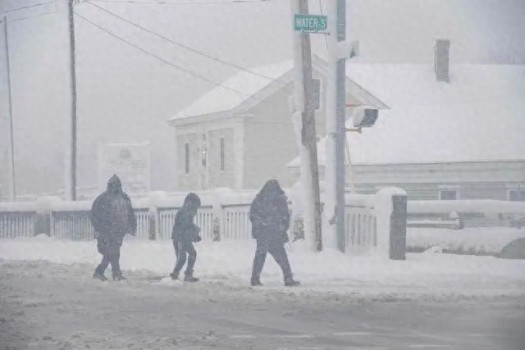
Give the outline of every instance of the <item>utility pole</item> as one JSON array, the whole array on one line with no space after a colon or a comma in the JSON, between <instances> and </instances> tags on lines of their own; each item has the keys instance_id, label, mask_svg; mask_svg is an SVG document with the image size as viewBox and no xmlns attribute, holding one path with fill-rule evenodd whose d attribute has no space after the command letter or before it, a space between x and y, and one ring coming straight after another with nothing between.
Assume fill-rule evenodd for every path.
<instances>
[{"instance_id":1,"label":"utility pole","mask_svg":"<svg viewBox=\"0 0 525 350\"><path fill-rule=\"evenodd\" d=\"M4 16L3 20L4 26L4 36L6 64L6 71L8 99L8 169L9 197L10 201L15 201L16 199L15 167L14 156L14 145L13 122L12 96L11 91L10 68L9 54L8 35L8 27L7 16Z\"/></svg>"},{"instance_id":2,"label":"utility pole","mask_svg":"<svg viewBox=\"0 0 525 350\"><path fill-rule=\"evenodd\" d=\"M305 32L298 31L293 35L294 47L294 104L295 108L294 123L300 126L301 134L297 135L301 164L301 181L304 196L303 207L304 233L307 238L313 237L315 251L322 251L322 229L321 208L318 167L315 116L314 93L313 86L310 35ZM292 0L292 16L299 14L308 14L308 0Z\"/></svg>"},{"instance_id":3,"label":"utility pole","mask_svg":"<svg viewBox=\"0 0 525 350\"><path fill-rule=\"evenodd\" d=\"M68 6L69 31L70 71L71 104L70 119L70 143L68 151L66 170L66 198L70 200L76 200L76 185L77 181L76 174L77 150L77 105L76 82L75 49L75 36L74 13L74 4L75 0L68 0Z\"/></svg>"},{"instance_id":4,"label":"utility pole","mask_svg":"<svg viewBox=\"0 0 525 350\"><path fill-rule=\"evenodd\" d=\"M345 113L345 84L346 76L345 61L347 57L343 56L342 50L346 37L346 0L327 1L328 15L328 26L331 32L329 38L328 83L329 87L327 91L327 116L326 127L327 131L326 154L326 210L327 232L336 242L337 248L343 252L345 248L345 222L344 218L345 206L345 146L346 142Z\"/></svg>"}]
</instances>

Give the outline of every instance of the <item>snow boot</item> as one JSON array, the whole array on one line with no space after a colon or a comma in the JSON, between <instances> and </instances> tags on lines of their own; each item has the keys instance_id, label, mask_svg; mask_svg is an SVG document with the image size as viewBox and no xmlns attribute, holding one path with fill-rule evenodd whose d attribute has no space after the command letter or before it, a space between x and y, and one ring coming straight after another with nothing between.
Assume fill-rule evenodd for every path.
<instances>
[{"instance_id":1,"label":"snow boot","mask_svg":"<svg viewBox=\"0 0 525 350\"><path fill-rule=\"evenodd\" d=\"M288 287L297 286L301 285L300 284L300 282L293 279L293 277L286 277L284 281L284 285Z\"/></svg>"},{"instance_id":2,"label":"snow boot","mask_svg":"<svg viewBox=\"0 0 525 350\"><path fill-rule=\"evenodd\" d=\"M113 276L113 280L116 281L120 281L127 280L127 278L126 278L121 274L116 274L114 275Z\"/></svg>"},{"instance_id":3,"label":"snow boot","mask_svg":"<svg viewBox=\"0 0 525 350\"><path fill-rule=\"evenodd\" d=\"M109 280L105 277L105 275L101 273L96 272L93 274L93 278L96 279L100 280L101 281L105 281Z\"/></svg>"},{"instance_id":4,"label":"snow boot","mask_svg":"<svg viewBox=\"0 0 525 350\"><path fill-rule=\"evenodd\" d=\"M184 281L187 282L198 282L199 280L199 278L197 278L192 275L185 275Z\"/></svg>"},{"instance_id":5,"label":"snow boot","mask_svg":"<svg viewBox=\"0 0 525 350\"><path fill-rule=\"evenodd\" d=\"M174 273L170 273L169 276L170 276L172 280L178 280L178 274L177 274L173 272Z\"/></svg>"},{"instance_id":6,"label":"snow boot","mask_svg":"<svg viewBox=\"0 0 525 350\"><path fill-rule=\"evenodd\" d=\"M256 278L258 279L251 279L251 282L250 283L252 287L260 286L264 286L263 285L260 281L260 279Z\"/></svg>"}]
</instances>

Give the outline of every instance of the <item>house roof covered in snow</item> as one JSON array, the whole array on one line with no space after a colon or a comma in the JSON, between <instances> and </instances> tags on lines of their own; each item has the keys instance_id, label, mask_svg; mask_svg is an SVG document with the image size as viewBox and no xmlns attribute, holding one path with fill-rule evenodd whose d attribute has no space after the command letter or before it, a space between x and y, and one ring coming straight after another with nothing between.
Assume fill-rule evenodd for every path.
<instances>
[{"instance_id":1,"label":"house roof covered in snow","mask_svg":"<svg viewBox=\"0 0 525 350\"><path fill-rule=\"evenodd\" d=\"M232 111L239 107L245 102L251 99L259 92L272 84L276 83L282 85L281 78L292 69L292 61L286 61L275 64L256 68L240 72L230 78L217 87L211 90L180 111L171 118L170 121L197 116L223 112Z\"/></svg>"},{"instance_id":2,"label":"house roof covered in snow","mask_svg":"<svg viewBox=\"0 0 525 350\"><path fill-rule=\"evenodd\" d=\"M362 134L347 133L352 164L453 162L459 161L508 160L525 160L525 65L452 65L450 69L450 83L436 82L433 65L399 64L350 64L346 65L348 77L388 105L390 109L380 111L378 120L374 126L363 130ZM324 164L324 139L319 145L319 164ZM298 166L298 159L294 159L288 166ZM351 128L351 119L347 124Z\"/></svg>"},{"instance_id":3,"label":"house roof covered in snow","mask_svg":"<svg viewBox=\"0 0 525 350\"><path fill-rule=\"evenodd\" d=\"M347 133L352 164L413 163L525 159L525 65L472 64L464 65L450 65L450 82L438 82L435 77L434 68L432 64L362 64L349 61L347 68L348 83L347 90L362 100L364 95L368 100L372 99L381 110L379 119L373 127L364 129L362 134ZM213 89L176 114L170 121L224 112L235 113L257 100L258 93L272 86L280 87L291 80L292 61L286 61L268 66L252 69L252 73L243 71L225 81L223 85ZM326 68L326 63L316 56L313 63L322 73ZM319 146L319 163L324 165L324 140ZM298 166L297 158L288 165Z\"/></svg>"},{"instance_id":4,"label":"house roof covered in snow","mask_svg":"<svg viewBox=\"0 0 525 350\"><path fill-rule=\"evenodd\" d=\"M252 106L263 101L265 97L274 93L287 84L292 82L293 76L293 61L289 60L275 64L242 71L231 77L219 86L211 90L180 111L171 118L168 122L173 122L179 120L185 120L194 117L219 114L220 115L230 116L248 109ZM347 94L354 96L359 100L375 106L379 108L388 108L385 104L374 96L361 86L350 80L347 80ZM326 61L315 55L312 64L315 69L321 72L326 71Z\"/></svg>"}]
</instances>

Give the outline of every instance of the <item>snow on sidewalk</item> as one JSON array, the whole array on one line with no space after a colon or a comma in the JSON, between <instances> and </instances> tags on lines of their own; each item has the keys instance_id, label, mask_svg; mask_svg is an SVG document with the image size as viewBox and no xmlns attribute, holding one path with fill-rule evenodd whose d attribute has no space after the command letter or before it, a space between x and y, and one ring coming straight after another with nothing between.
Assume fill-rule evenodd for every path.
<instances>
[{"instance_id":1,"label":"snow on sidewalk","mask_svg":"<svg viewBox=\"0 0 525 350\"><path fill-rule=\"evenodd\" d=\"M525 229L521 229L505 227L470 227L459 230L436 228L417 228L409 227L407 230L407 247L419 249L427 249L438 246L444 249L448 249L454 251L475 252L479 254L496 254L500 252L504 246L516 239L525 237Z\"/></svg>"},{"instance_id":2,"label":"snow on sidewalk","mask_svg":"<svg viewBox=\"0 0 525 350\"><path fill-rule=\"evenodd\" d=\"M429 294L435 293L488 294L492 295L525 294L525 260L506 260L488 256L467 256L425 253L419 254L407 254L407 261L395 261L373 256L352 257L330 249L317 253L310 251L303 242L297 242L288 248L289 257L296 277L303 282L304 289L324 291L343 292L359 289L371 291L405 289L419 290ZM196 244L198 255L195 272L199 277L210 280L219 280L224 283L235 285L246 285L251 273L251 267L256 241L225 241L223 242L203 242ZM60 240L41 235L34 238L24 239L0 240L0 259L11 260L42 260L62 264L90 264L94 268L102 257L97 253L95 241L86 242ZM175 258L171 241L143 241L132 239L125 241L121 253L121 265L124 270L141 271L149 271L153 274L167 276L173 266ZM282 275L277 265L269 255L262 276L263 283L270 286L282 286Z\"/></svg>"}]
</instances>

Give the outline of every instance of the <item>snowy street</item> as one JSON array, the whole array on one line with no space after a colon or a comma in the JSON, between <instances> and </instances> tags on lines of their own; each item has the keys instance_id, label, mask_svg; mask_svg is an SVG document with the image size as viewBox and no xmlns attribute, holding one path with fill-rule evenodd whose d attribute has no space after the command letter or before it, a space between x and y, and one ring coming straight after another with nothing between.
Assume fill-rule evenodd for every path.
<instances>
[{"instance_id":1,"label":"snowy street","mask_svg":"<svg viewBox=\"0 0 525 350\"><path fill-rule=\"evenodd\" d=\"M198 256L196 271L202 281L195 284L172 281L166 277L174 258L170 241L159 242L127 240L122 247L122 268L129 280L122 282L100 282L92 279L93 270L100 259L93 241L75 242L39 236L31 239L0 240L0 338L3 349L133 349L209 348L233 349L523 349L525 329L525 280L523 261L483 257L428 253L407 255L407 260L398 262L374 257L352 257L330 250L320 254L311 252L304 244L296 243L288 249L294 272L303 285L295 288L283 288L281 273L273 260L269 257L262 275L263 288L248 287L254 241L204 242L197 246Z\"/></svg>"},{"instance_id":2,"label":"snowy street","mask_svg":"<svg viewBox=\"0 0 525 350\"><path fill-rule=\"evenodd\" d=\"M394 297L364 298L358 296L285 289L268 288L254 289L243 286L233 287L217 281L194 284L170 283L158 283L158 276L139 272L128 273L129 280L121 283L105 283L92 280L90 275L92 267L85 264L63 265L40 261L36 262L6 261L0 261L0 307L2 311L0 321L0 336L3 349L169 349L174 348L267 349L519 349L524 343L525 297L470 297L412 300Z\"/></svg>"}]
</instances>

